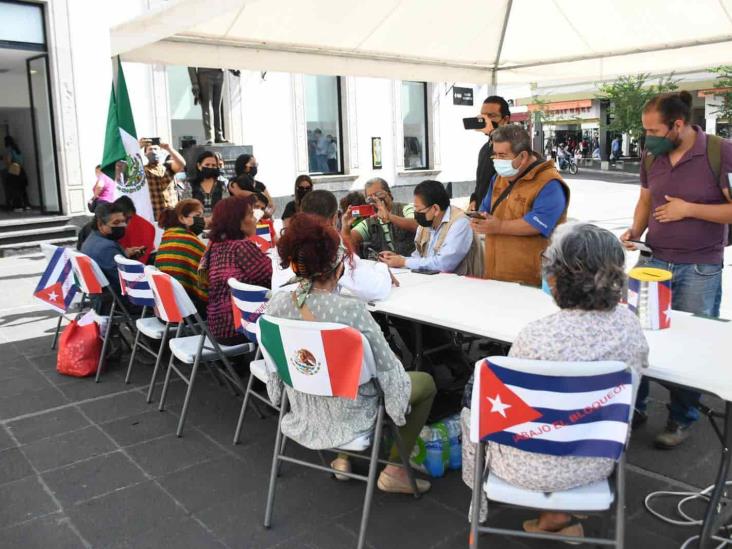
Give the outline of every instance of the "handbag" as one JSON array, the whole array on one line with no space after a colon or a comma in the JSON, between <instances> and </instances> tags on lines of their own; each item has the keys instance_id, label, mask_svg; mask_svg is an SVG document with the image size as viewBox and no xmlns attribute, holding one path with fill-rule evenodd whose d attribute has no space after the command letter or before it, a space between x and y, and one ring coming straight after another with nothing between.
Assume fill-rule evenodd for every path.
<instances>
[{"instance_id":1,"label":"handbag","mask_svg":"<svg viewBox=\"0 0 732 549\"><path fill-rule=\"evenodd\" d=\"M204 254L200 262L198 270L197 269L198 286L201 290L207 293L209 289L210 284L209 279L209 272L208 265L210 258L210 252L211 246L209 245Z\"/></svg>"},{"instance_id":2,"label":"handbag","mask_svg":"<svg viewBox=\"0 0 732 549\"><path fill-rule=\"evenodd\" d=\"M60 337L57 358L57 372L61 374L76 377L86 377L96 373L102 346L99 325L94 321L88 322L84 319L79 320L75 319L65 328Z\"/></svg>"}]
</instances>

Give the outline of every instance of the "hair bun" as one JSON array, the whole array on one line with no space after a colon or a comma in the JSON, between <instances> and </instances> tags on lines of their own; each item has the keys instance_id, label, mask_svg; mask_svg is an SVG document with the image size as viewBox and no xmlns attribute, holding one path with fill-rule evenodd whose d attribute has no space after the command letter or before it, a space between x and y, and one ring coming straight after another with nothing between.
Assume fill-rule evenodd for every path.
<instances>
[{"instance_id":1,"label":"hair bun","mask_svg":"<svg viewBox=\"0 0 732 549\"><path fill-rule=\"evenodd\" d=\"M682 91L677 95L679 95L679 99L689 107L691 108L693 100L693 98L691 94L687 91Z\"/></svg>"}]
</instances>

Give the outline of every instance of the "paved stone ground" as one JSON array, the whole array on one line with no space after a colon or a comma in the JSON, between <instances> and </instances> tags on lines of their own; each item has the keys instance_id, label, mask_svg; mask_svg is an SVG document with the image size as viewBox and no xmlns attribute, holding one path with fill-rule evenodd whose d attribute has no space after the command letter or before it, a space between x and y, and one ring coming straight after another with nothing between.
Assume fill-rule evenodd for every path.
<instances>
[{"instance_id":1,"label":"paved stone ground","mask_svg":"<svg viewBox=\"0 0 732 549\"><path fill-rule=\"evenodd\" d=\"M173 384L166 412L145 403L144 392L152 368L138 365L130 385L124 385L125 355L112 363L100 384L55 373L55 354L50 347L57 316L34 304L30 296L45 264L41 254L29 256L0 259L0 521L0 547L49 548L101 547L106 548L345 548L354 546L361 512L363 483L339 483L320 473L284 466L279 485L272 530L265 530L262 526L275 423L273 416L260 421L252 415L246 423L241 446L230 444L241 402L203 375L195 389L184 436L178 440L174 433L183 394L183 384ZM652 436L665 422L664 391L655 387L649 425L633 435L629 456L627 491L627 547L678 547L694 530L662 524L643 509L643 499L649 491L699 489L712 482L717 463L718 444L709 425L700 422L689 444L670 454L651 449ZM418 502L407 496L376 494L367 539L371 548L440 548L467 546L469 492L456 471L433 481L433 490ZM518 548L565 547L559 544L481 538L484 547ZM503 508L495 514L495 523L517 528L530 514ZM599 523L587 521L587 533L598 533ZM306 450L294 450L298 455L316 457ZM707 403L720 407L714 398Z\"/></svg>"}]
</instances>

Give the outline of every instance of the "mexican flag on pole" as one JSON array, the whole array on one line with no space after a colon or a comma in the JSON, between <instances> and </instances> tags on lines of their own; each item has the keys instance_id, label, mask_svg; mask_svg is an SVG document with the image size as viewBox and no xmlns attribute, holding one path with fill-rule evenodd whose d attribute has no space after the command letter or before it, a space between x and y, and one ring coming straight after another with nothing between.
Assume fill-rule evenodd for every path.
<instances>
[{"instance_id":1,"label":"mexican flag on pole","mask_svg":"<svg viewBox=\"0 0 732 549\"><path fill-rule=\"evenodd\" d=\"M110 98L105 137L102 165L103 172L116 181L116 196L128 195L133 201L138 215L154 224L153 212L146 180L140 146L139 145L124 75L120 59L116 57L116 78L113 82Z\"/></svg>"},{"instance_id":2,"label":"mexican flag on pole","mask_svg":"<svg viewBox=\"0 0 732 549\"><path fill-rule=\"evenodd\" d=\"M358 331L349 327L330 329L324 322L324 329L294 326L291 321L262 316L259 320L260 342L264 352L276 367L277 373L283 382L296 390L315 395L344 397L354 400L357 396L363 358L363 345L361 335Z\"/></svg>"}]
</instances>

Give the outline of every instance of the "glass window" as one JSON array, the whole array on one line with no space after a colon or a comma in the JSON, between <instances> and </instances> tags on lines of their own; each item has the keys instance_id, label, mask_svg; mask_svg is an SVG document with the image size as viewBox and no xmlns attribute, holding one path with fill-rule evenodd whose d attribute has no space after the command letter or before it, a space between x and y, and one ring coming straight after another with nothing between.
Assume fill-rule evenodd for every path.
<instances>
[{"instance_id":1,"label":"glass window","mask_svg":"<svg viewBox=\"0 0 732 549\"><path fill-rule=\"evenodd\" d=\"M335 174L342 173L342 143L340 97L339 89L340 83L339 77L305 75L304 80L305 104L305 116L307 135L309 170L312 173Z\"/></svg>"},{"instance_id":2,"label":"glass window","mask_svg":"<svg viewBox=\"0 0 732 549\"><path fill-rule=\"evenodd\" d=\"M426 82L410 82L404 81L401 87L401 103L404 143L404 169L428 169L427 112L426 105Z\"/></svg>"},{"instance_id":3,"label":"glass window","mask_svg":"<svg viewBox=\"0 0 732 549\"><path fill-rule=\"evenodd\" d=\"M168 65L166 68L167 74L172 136L171 134L172 144L177 148L184 148L190 145L193 141L201 145L207 142L203 127L201 106L194 100L188 67Z\"/></svg>"},{"instance_id":4,"label":"glass window","mask_svg":"<svg viewBox=\"0 0 732 549\"><path fill-rule=\"evenodd\" d=\"M0 25L0 40L4 41L29 43L36 44L45 44L45 39L42 7L39 5L10 2L0 2L0 21L2 21L2 25Z\"/></svg>"}]
</instances>

